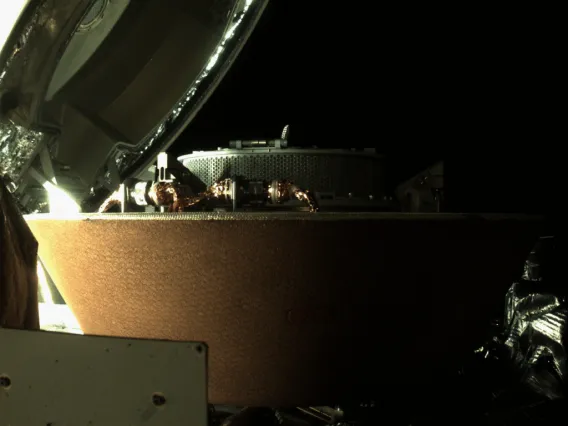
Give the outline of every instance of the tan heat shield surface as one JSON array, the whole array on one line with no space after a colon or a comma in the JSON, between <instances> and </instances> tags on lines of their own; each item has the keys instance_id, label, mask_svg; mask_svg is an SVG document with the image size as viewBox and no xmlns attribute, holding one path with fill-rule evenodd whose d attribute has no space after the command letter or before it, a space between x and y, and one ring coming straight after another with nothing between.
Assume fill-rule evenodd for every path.
<instances>
[{"instance_id":1,"label":"tan heat shield surface","mask_svg":"<svg viewBox=\"0 0 568 426\"><path fill-rule=\"evenodd\" d=\"M39 255L86 334L204 341L209 347L209 402L259 406L310 405L339 400L357 393L390 388L392 393L433 383L439 368L447 368L481 343L489 321L501 312L505 292L517 275L537 233L537 224L522 219L474 218L454 215L367 214L224 214L101 215L69 220L32 216L27 220L39 243Z\"/></svg>"}]
</instances>

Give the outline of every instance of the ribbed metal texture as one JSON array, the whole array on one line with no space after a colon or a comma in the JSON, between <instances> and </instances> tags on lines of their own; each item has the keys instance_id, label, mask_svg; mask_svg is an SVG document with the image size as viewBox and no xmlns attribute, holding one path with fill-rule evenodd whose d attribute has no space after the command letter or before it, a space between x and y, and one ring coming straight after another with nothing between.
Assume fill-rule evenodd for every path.
<instances>
[{"instance_id":1,"label":"ribbed metal texture","mask_svg":"<svg viewBox=\"0 0 568 426\"><path fill-rule=\"evenodd\" d=\"M245 150L233 150L202 152L180 157L183 164L206 185L211 185L221 178L236 176L259 180L288 179L301 186L318 192L333 192L339 196L346 196L350 193L366 197L370 195L381 196L384 191L383 168L382 158L376 155L337 150L301 150L295 149Z\"/></svg>"}]
</instances>

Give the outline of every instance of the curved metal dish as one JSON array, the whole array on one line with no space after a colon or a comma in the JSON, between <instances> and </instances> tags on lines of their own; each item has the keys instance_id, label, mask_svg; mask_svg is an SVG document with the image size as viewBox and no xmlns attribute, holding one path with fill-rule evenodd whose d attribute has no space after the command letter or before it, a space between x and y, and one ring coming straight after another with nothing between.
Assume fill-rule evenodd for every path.
<instances>
[{"instance_id":1,"label":"curved metal dish","mask_svg":"<svg viewBox=\"0 0 568 426\"><path fill-rule=\"evenodd\" d=\"M43 132L42 143L47 145L52 157L74 173L83 184L86 195L91 188L104 188L105 195L127 177L136 175L145 169L159 151L166 149L192 119L226 73L259 19L268 0L146 0L142 1L120 0L40 0L30 3L11 35L0 57L0 92L3 120L19 128ZM16 178L26 172L5 166L4 171ZM28 157L12 162L21 168L31 162Z\"/></svg>"}]
</instances>

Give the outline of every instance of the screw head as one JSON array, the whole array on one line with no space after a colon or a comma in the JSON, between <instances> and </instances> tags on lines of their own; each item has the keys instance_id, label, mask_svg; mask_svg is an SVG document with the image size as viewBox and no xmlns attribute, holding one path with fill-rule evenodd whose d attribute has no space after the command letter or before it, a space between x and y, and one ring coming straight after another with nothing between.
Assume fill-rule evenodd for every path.
<instances>
[{"instance_id":1,"label":"screw head","mask_svg":"<svg viewBox=\"0 0 568 426\"><path fill-rule=\"evenodd\" d=\"M2 387L7 388L11 386L11 380L9 377L5 376L0 376L0 387Z\"/></svg>"},{"instance_id":2,"label":"screw head","mask_svg":"<svg viewBox=\"0 0 568 426\"><path fill-rule=\"evenodd\" d=\"M164 395L158 393L154 393L152 397L152 401L155 406L161 406L165 405L166 401Z\"/></svg>"}]
</instances>

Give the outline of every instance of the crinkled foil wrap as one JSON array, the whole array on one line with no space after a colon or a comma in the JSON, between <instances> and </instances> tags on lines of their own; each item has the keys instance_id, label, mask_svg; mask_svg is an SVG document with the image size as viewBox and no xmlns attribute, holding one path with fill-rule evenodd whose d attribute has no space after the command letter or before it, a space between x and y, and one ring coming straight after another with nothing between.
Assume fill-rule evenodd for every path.
<instances>
[{"instance_id":1,"label":"crinkled foil wrap","mask_svg":"<svg viewBox=\"0 0 568 426\"><path fill-rule=\"evenodd\" d=\"M543 238L536 245L525 265L522 280L512 285L506 296L505 329L504 344L509 351L514 365L521 374L521 380L534 391L550 399L557 399L565 397L564 389L567 376L567 354L566 347L568 308L565 289L559 285L556 273L555 244L554 238Z\"/></svg>"},{"instance_id":2,"label":"crinkled foil wrap","mask_svg":"<svg viewBox=\"0 0 568 426\"><path fill-rule=\"evenodd\" d=\"M503 316L488 325L487 341L468 358L463 359L454 380L447 383L448 392L441 398L434 396L431 403L433 414L425 414L425 421L412 421L413 425L439 424L509 426L552 424L565 424L554 420L568 418L568 405L565 400L566 394L567 360L566 345L568 308L564 283L559 280L557 257L554 238L541 238L534 247L524 264L524 271L505 294L505 307Z\"/></svg>"},{"instance_id":3,"label":"crinkled foil wrap","mask_svg":"<svg viewBox=\"0 0 568 426\"><path fill-rule=\"evenodd\" d=\"M8 175L16 181L20 176L23 168L33 157L36 152L43 137L42 133L24 129L9 122L6 123L0 122L0 175Z\"/></svg>"},{"instance_id":4,"label":"crinkled foil wrap","mask_svg":"<svg viewBox=\"0 0 568 426\"><path fill-rule=\"evenodd\" d=\"M26 129L16 125L7 118L1 115L8 112L1 108L0 114L0 175L8 175L17 183L25 167L32 159L43 137L42 133ZM35 30L40 18L42 10L47 6L42 2L38 2L28 7L36 7L26 24L20 31L18 37L13 45L8 45L9 39L2 53L0 67L0 96L4 94L4 89L12 84L14 79L21 77L19 72L8 73L9 68L14 68L17 72L24 66L27 60L25 49Z\"/></svg>"}]
</instances>

